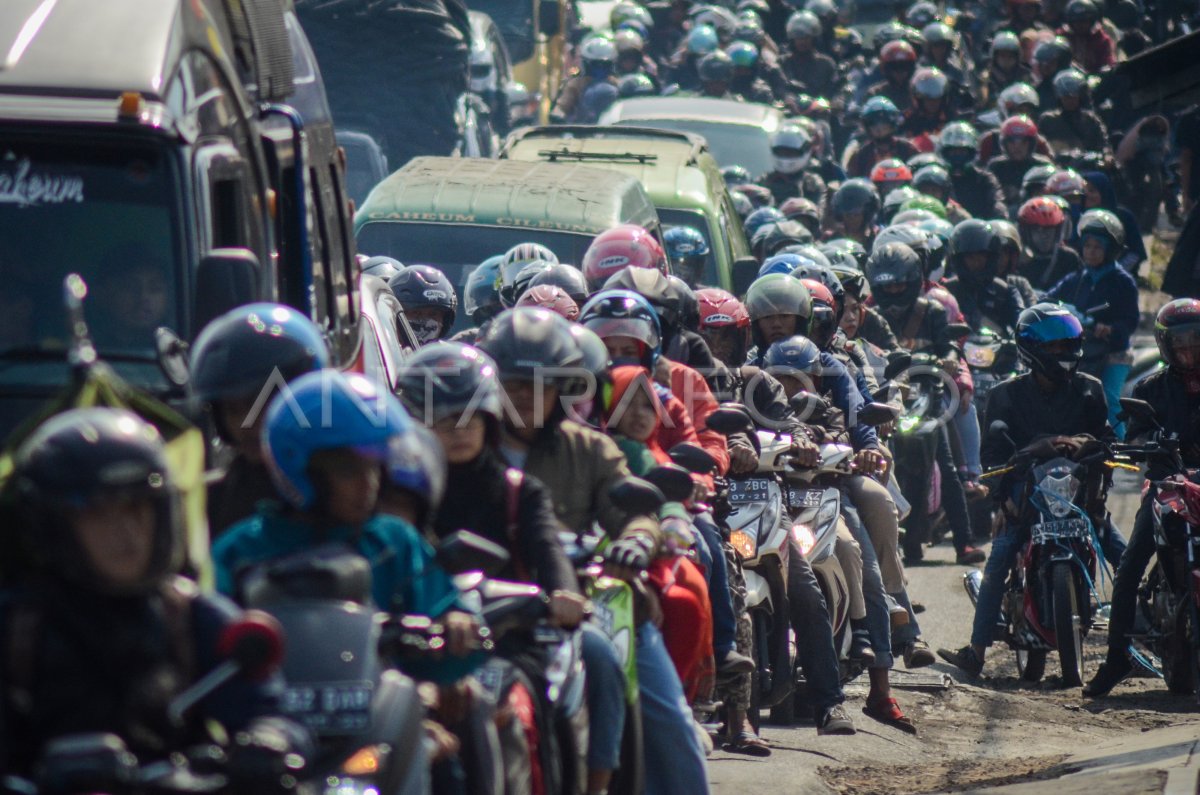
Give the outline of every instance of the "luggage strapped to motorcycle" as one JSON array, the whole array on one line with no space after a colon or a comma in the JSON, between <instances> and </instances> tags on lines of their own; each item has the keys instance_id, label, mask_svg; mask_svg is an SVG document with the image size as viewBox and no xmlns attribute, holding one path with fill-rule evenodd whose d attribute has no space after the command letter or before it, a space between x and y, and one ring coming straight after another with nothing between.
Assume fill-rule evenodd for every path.
<instances>
[{"instance_id":1,"label":"luggage strapped to motorcycle","mask_svg":"<svg viewBox=\"0 0 1200 795\"><path fill-rule=\"evenodd\" d=\"M530 582L529 572L521 559L520 550L517 539L519 530L519 505L520 495L524 482L524 471L510 466L505 473L506 517L506 532L513 555L512 561L517 575L521 581Z\"/></svg>"}]
</instances>

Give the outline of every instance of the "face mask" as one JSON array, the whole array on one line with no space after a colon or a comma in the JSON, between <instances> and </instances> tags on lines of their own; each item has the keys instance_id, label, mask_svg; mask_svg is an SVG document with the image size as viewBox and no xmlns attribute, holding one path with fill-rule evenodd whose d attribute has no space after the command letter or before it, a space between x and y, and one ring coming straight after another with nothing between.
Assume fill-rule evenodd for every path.
<instances>
[{"instance_id":1,"label":"face mask","mask_svg":"<svg viewBox=\"0 0 1200 795\"><path fill-rule=\"evenodd\" d=\"M795 174L805 169L811 159L811 155L806 155L802 157L785 158L773 157L775 170L784 174Z\"/></svg>"},{"instance_id":2,"label":"face mask","mask_svg":"<svg viewBox=\"0 0 1200 795\"><path fill-rule=\"evenodd\" d=\"M418 341L423 345L434 341L440 337L442 329L442 323L434 318L428 318L430 319L410 321L410 325Z\"/></svg>"}]
</instances>

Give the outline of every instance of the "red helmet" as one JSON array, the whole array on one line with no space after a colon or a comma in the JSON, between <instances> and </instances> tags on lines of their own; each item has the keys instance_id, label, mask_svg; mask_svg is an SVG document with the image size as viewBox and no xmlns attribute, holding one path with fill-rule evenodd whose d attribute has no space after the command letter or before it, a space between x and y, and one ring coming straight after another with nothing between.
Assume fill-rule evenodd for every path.
<instances>
[{"instance_id":1,"label":"red helmet","mask_svg":"<svg viewBox=\"0 0 1200 795\"><path fill-rule=\"evenodd\" d=\"M896 159L885 159L875 165L870 174L870 180L878 186L882 183L911 183L913 176L911 169L903 161Z\"/></svg>"},{"instance_id":2,"label":"red helmet","mask_svg":"<svg viewBox=\"0 0 1200 795\"><path fill-rule=\"evenodd\" d=\"M706 329L732 326L745 329L750 323L750 317L744 305L732 294L720 288L705 288L695 292L700 308L700 329Z\"/></svg>"},{"instance_id":3,"label":"red helmet","mask_svg":"<svg viewBox=\"0 0 1200 795\"><path fill-rule=\"evenodd\" d=\"M1066 198L1073 196L1083 196L1085 192L1085 183L1082 177L1078 172L1068 169L1056 173L1047 180L1045 187L1045 192Z\"/></svg>"},{"instance_id":4,"label":"red helmet","mask_svg":"<svg viewBox=\"0 0 1200 795\"><path fill-rule=\"evenodd\" d=\"M1157 314L1155 325L1155 338L1161 355L1175 373L1183 377L1189 393L1200 392L1200 300L1193 298L1179 298L1164 305ZM1187 354L1181 357L1186 349Z\"/></svg>"},{"instance_id":5,"label":"red helmet","mask_svg":"<svg viewBox=\"0 0 1200 795\"><path fill-rule=\"evenodd\" d=\"M1022 225L1042 227L1056 227L1062 224L1065 217L1061 206L1052 198L1045 196L1038 196L1027 201L1021 206L1018 212L1018 220Z\"/></svg>"},{"instance_id":6,"label":"red helmet","mask_svg":"<svg viewBox=\"0 0 1200 795\"><path fill-rule=\"evenodd\" d=\"M1011 116L1002 123L1000 130L1001 141L1006 141L1012 139L1024 138L1035 142L1038 136L1037 125L1027 116L1023 115Z\"/></svg>"},{"instance_id":7,"label":"red helmet","mask_svg":"<svg viewBox=\"0 0 1200 795\"><path fill-rule=\"evenodd\" d=\"M800 280L808 291L812 302L817 303L822 303L829 307L834 307L834 299L830 290L822 283L814 279L805 278Z\"/></svg>"},{"instance_id":8,"label":"red helmet","mask_svg":"<svg viewBox=\"0 0 1200 795\"><path fill-rule=\"evenodd\" d=\"M592 289L598 289L610 276L627 267L655 268L665 275L669 275L666 255L659 241L644 228L634 225L622 225L602 232L591 243L583 257L582 268L585 278Z\"/></svg>"},{"instance_id":9,"label":"red helmet","mask_svg":"<svg viewBox=\"0 0 1200 795\"><path fill-rule=\"evenodd\" d=\"M899 63L911 63L915 64L917 60L917 54L911 44L903 40L894 40L886 44L880 52L880 64Z\"/></svg>"},{"instance_id":10,"label":"red helmet","mask_svg":"<svg viewBox=\"0 0 1200 795\"><path fill-rule=\"evenodd\" d=\"M543 284L529 288L516 303L516 307L537 307L549 310L563 317L569 321L576 321L580 313L578 304L560 287L553 285Z\"/></svg>"}]
</instances>

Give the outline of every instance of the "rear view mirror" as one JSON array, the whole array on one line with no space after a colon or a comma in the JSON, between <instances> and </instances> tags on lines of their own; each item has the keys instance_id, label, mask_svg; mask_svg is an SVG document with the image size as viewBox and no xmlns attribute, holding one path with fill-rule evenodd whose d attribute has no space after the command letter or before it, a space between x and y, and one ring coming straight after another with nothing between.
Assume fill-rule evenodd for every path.
<instances>
[{"instance_id":1,"label":"rear view mirror","mask_svg":"<svg viewBox=\"0 0 1200 795\"><path fill-rule=\"evenodd\" d=\"M694 485L690 472L682 467L675 464L663 464L646 473L645 480L659 489L668 502L683 502L690 498L694 492Z\"/></svg>"},{"instance_id":2,"label":"rear view mirror","mask_svg":"<svg viewBox=\"0 0 1200 795\"><path fill-rule=\"evenodd\" d=\"M735 260L732 266L732 279L733 293L737 296L743 296L757 276L760 265L757 259L752 256L744 256Z\"/></svg>"},{"instance_id":3,"label":"rear view mirror","mask_svg":"<svg viewBox=\"0 0 1200 795\"><path fill-rule=\"evenodd\" d=\"M231 309L255 301L260 265L256 255L247 249L233 248L218 248L212 250L201 259L196 271L195 317L194 329L197 334L207 323Z\"/></svg>"},{"instance_id":4,"label":"rear view mirror","mask_svg":"<svg viewBox=\"0 0 1200 795\"><path fill-rule=\"evenodd\" d=\"M667 452L674 463L688 472L698 474L707 474L714 471L717 467L717 462L707 451L695 444L684 442L674 446Z\"/></svg>"},{"instance_id":5,"label":"rear view mirror","mask_svg":"<svg viewBox=\"0 0 1200 795\"><path fill-rule=\"evenodd\" d=\"M481 571L490 576L494 576L505 568L510 559L509 553L501 546L474 533L464 530L460 530L446 537L439 545L434 558L444 570L451 574L460 574L471 571Z\"/></svg>"},{"instance_id":6,"label":"rear view mirror","mask_svg":"<svg viewBox=\"0 0 1200 795\"><path fill-rule=\"evenodd\" d=\"M971 329L968 325L960 323L953 323L946 326L942 333L943 341L954 341L971 334Z\"/></svg>"},{"instance_id":7,"label":"rear view mirror","mask_svg":"<svg viewBox=\"0 0 1200 795\"><path fill-rule=\"evenodd\" d=\"M995 420L989 425L988 432L989 436L996 437L1001 437L1007 434L1009 429L1007 423L1001 420Z\"/></svg>"},{"instance_id":8,"label":"rear view mirror","mask_svg":"<svg viewBox=\"0 0 1200 795\"><path fill-rule=\"evenodd\" d=\"M658 511L666 501L664 494L658 487L647 481L637 477L629 476L618 481L609 491L609 498L618 508L628 514L635 515L656 515Z\"/></svg>"},{"instance_id":9,"label":"rear view mirror","mask_svg":"<svg viewBox=\"0 0 1200 795\"><path fill-rule=\"evenodd\" d=\"M155 331L155 343L157 359L160 369L171 384L177 387L185 387L189 380L188 357L188 346L172 329L161 327Z\"/></svg>"},{"instance_id":10,"label":"rear view mirror","mask_svg":"<svg viewBox=\"0 0 1200 795\"><path fill-rule=\"evenodd\" d=\"M895 351L888 355L888 363L885 368L883 375L885 380L893 380L899 375L909 368L912 362L912 355L906 351Z\"/></svg>"},{"instance_id":11,"label":"rear view mirror","mask_svg":"<svg viewBox=\"0 0 1200 795\"><path fill-rule=\"evenodd\" d=\"M740 432L750 432L754 427L753 422L747 413L739 408L731 407L723 407L715 410L708 415L705 422L707 428L725 436Z\"/></svg>"},{"instance_id":12,"label":"rear view mirror","mask_svg":"<svg viewBox=\"0 0 1200 795\"><path fill-rule=\"evenodd\" d=\"M828 411L830 407L829 403L821 396L805 391L800 391L789 400L789 404L795 413L806 419L816 414L821 414Z\"/></svg>"},{"instance_id":13,"label":"rear view mirror","mask_svg":"<svg viewBox=\"0 0 1200 795\"><path fill-rule=\"evenodd\" d=\"M1122 418L1135 418L1141 421L1157 425L1154 408L1147 402L1139 399L1125 397L1121 397L1119 400L1122 411L1121 414Z\"/></svg>"},{"instance_id":14,"label":"rear view mirror","mask_svg":"<svg viewBox=\"0 0 1200 795\"><path fill-rule=\"evenodd\" d=\"M859 408L856 418L859 423L870 426L875 427L896 419L897 414L897 410L893 407L879 403L869 403Z\"/></svg>"}]
</instances>

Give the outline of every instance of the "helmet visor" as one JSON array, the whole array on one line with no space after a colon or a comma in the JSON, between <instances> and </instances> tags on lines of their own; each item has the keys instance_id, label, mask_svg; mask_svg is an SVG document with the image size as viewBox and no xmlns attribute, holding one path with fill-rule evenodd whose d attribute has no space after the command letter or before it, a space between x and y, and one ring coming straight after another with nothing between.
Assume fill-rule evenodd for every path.
<instances>
[{"instance_id":1,"label":"helmet visor","mask_svg":"<svg viewBox=\"0 0 1200 795\"><path fill-rule=\"evenodd\" d=\"M1082 326L1077 318L1069 314L1063 314L1046 317L1038 321L1029 333L1043 348L1047 353L1059 353L1058 349L1051 344L1066 341L1079 341L1082 337ZM1070 353L1069 349L1061 352Z\"/></svg>"},{"instance_id":2,"label":"helmet visor","mask_svg":"<svg viewBox=\"0 0 1200 795\"><path fill-rule=\"evenodd\" d=\"M652 348L656 347L660 344L659 334L649 321L638 318L592 318L584 323L585 327L593 331L602 339L621 336L635 339Z\"/></svg>"}]
</instances>

